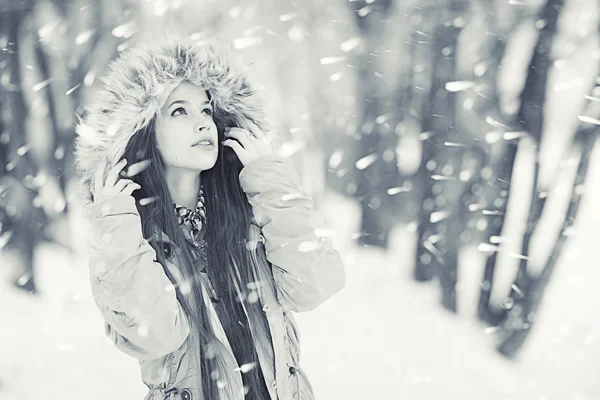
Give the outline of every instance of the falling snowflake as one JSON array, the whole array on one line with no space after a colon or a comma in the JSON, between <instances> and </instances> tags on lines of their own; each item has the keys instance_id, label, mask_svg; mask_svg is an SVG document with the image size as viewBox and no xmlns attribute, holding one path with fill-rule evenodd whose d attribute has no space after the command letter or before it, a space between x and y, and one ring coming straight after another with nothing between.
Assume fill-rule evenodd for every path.
<instances>
[{"instance_id":1,"label":"falling snowflake","mask_svg":"<svg viewBox=\"0 0 600 400\"><path fill-rule=\"evenodd\" d=\"M257 46L261 44L262 44L263 40L261 37L255 36L253 37L248 37L238 38L234 39L233 44L233 46L237 49L243 49Z\"/></svg>"},{"instance_id":2,"label":"falling snowflake","mask_svg":"<svg viewBox=\"0 0 600 400\"><path fill-rule=\"evenodd\" d=\"M341 43L340 48L343 52L347 53L355 49L362 44L362 39L359 37L355 37L350 39L349 39Z\"/></svg>"},{"instance_id":3,"label":"falling snowflake","mask_svg":"<svg viewBox=\"0 0 600 400\"><path fill-rule=\"evenodd\" d=\"M450 92L457 92L467 90L472 88L475 86L475 82L471 81L450 81L452 82L447 82L445 86L445 89Z\"/></svg>"},{"instance_id":4,"label":"falling snowflake","mask_svg":"<svg viewBox=\"0 0 600 400\"><path fill-rule=\"evenodd\" d=\"M358 170L363 170L367 168L373 164L377 159L378 158L377 154L371 154L369 155L364 157L356 161L355 165Z\"/></svg>"}]
</instances>

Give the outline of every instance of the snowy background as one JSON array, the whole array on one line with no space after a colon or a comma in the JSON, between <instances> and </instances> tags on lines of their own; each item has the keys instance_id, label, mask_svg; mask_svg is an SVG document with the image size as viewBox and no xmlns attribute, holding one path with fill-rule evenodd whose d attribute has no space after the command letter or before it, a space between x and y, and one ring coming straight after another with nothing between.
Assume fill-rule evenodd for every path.
<instances>
[{"instance_id":1,"label":"snowy background","mask_svg":"<svg viewBox=\"0 0 600 400\"><path fill-rule=\"evenodd\" d=\"M64 100L79 92L79 102L92 101L104 65L136 40L176 27L192 34L209 26L234 43L240 54L253 62L252 71L262 91L284 153L292 157L346 264L347 288L314 311L299 315L302 365L313 382L316 399L406 399L577 400L600 399L600 266L596 247L600 222L600 147L594 146L579 211L547 288L530 336L514 359L504 357L496 350L498 329L478 321L477 308L486 253L481 251L477 234L459 250L456 314L440 305L440 283L413 281L418 239L415 205L420 197L409 192L388 212L393 222L386 247L360 244L362 208L345 181L332 181L325 171L340 163L341 154L352 154L348 132L360 131L360 89L366 85L356 71L362 45L380 49L369 62L378 62L380 98L387 98L403 75L398 73L407 62L403 52L415 31L408 22L420 7L415 1L400 1L375 24L385 28L374 45L357 26L354 14L375 14L380 0L362 1L165 1L21 1L0 0L0 12L31 7L21 31L21 83L31 112L24 127L29 150L42 171L47 168L49 114L35 97L46 87L59 93L53 111L68 131L76 106ZM47 215L51 239L35 245L33 263L38 293L33 295L11 284L21 270L3 233L0 241L0 399L141 399L146 393L136 361L118 352L104 335L103 322L93 302L88 281L86 231L77 205L73 200L73 181L68 181L63 195L51 175L40 189L36 207ZM526 137L519 142L510 198L491 304L502 305L511 288L530 202L534 160L540 160L539 189L550 194L530 251L530 267L535 276L551 254L551 246L563 220L580 154L569 150L590 87L597 81L600 54L598 42L598 3L592 0L566 0L560 13L544 107L544 129L541 143ZM498 78L499 108L510 114L517 105L540 26L535 23L543 1L474 1L460 40L456 75L451 78L464 84L466 71L472 71L487 33L483 16L488 10L508 39ZM420 164L419 129L406 117L395 151L399 173L411 177ZM39 39L47 53L50 78L44 80L28 45ZM85 67L78 84L63 70L68 60ZM467 133L464 142L485 138L491 127ZM11 83L10 73L2 72L3 90ZM479 120L490 121L483 110Z\"/></svg>"},{"instance_id":2,"label":"snowy background","mask_svg":"<svg viewBox=\"0 0 600 400\"><path fill-rule=\"evenodd\" d=\"M335 232L335 243L346 264L348 281L345 289L315 311L297 315L302 343L301 363L311 378L317 399L412 399L587 400L600 398L600 333L598 281L600 277L595 246L600 215L600 185L595 185L586 199L576 226L578 234L570 243L548 290L543 311L519 359L515 361L504 360L493 348L493 337L475 318L475 293L481 273L481 256L474 247L461 252L461 292L460 313L454 316L440 307L436 286L415 284L409 277L416 238L405 225L398 227L393 236L393 244L388 252L357 247L349 238L357 230L359 209L352 202L335 195L328 196L321 206ZM102 321L91 296L84 253L74 258L56 246L41 246L36 256L36 271L40 277L40 294L35 297L19 292L2 280L0 311L4 318L0 331L2 347L0 362L0 398L10 400L26 397L37 399L126 399L143 398L146 392L136 361L118 352L104 334ZM595 162L589 179L600 180L600 162Z\"/></svg>"}]
</instances>

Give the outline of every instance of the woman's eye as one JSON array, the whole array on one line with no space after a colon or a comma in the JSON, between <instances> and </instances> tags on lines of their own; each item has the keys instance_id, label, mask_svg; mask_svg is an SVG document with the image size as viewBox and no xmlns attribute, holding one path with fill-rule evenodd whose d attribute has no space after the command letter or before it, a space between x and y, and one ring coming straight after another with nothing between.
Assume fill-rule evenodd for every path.
<instances>
[{"instance_id":1,"label":"woman's eye","mask_svg":"<svg viewBox=\"0 0 600 400\"><path fill-rule=\"evenodd\" d=\"M186 112L184 108L182 107L177 107L171 114L171 116L174 116L182 114L186 114Z\"/></svg>"},{"instance_id":2,"label":"woman's eye","mask_svg":"<svg viewBox=\"0 0 600 400\"><path fill-rule=\"evenodd\" d=\"M213 113L212 109L210 108L206 108L203 110L203 114L204 113L207 115L212 115Z\"/></svg>"}]
</instances>

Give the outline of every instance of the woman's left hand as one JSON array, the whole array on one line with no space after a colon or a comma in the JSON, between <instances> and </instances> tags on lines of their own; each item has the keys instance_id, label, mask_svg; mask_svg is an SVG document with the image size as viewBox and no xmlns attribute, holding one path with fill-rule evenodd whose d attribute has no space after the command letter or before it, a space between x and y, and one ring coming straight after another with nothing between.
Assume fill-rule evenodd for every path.
<instances>
[{"instance_id":1,"label":"woman's left hand","mask_svg":"<svg viewBox=\"0 0 600 400\"><path fill-rule=\"evenodd\" d=\"M258 159L273 154L273 150L270 142L262 131L256 125L249 121L246 122L250 130L236 127L231 127L225 128L225 137L230 139L223 140L223 145L232 148L243 165L246 166Z\"/></svg>"}]
</instances>

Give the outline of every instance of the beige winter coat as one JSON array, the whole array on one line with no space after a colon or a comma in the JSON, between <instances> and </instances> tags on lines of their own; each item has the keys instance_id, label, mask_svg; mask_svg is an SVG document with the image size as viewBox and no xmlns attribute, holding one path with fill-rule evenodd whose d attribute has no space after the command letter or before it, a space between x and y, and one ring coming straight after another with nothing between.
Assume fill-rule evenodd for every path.
<instances>
[{"instance_id":1,"label":"beige winter coat","mask_svg":"<svg viewBox=\"0 0 600 400\"><path fill-rule=\"evenodd\" d=\"M254 219L248 234L253 256L258 259L260 284L258 293L271 333L274 362L258 347L259 360L272 399L314 399L311 386L299 363L298 331L292 314L312 309L337 292L346 284L342 261L328 238L317 235L323 223L312 207L312 200L303 192L296 172L290 162L274 154L257 160L241 170L239 179L253 209ZM170 241L165 237L143 238L140 219L133 196L121 195L85 205L84 214L91 232L90 275L95 300L106 322L106 333L119 349L140 361L143 382L150 388L146 399L200 399L198 371L190 356L199 353L191 339L190 324L176 297L174 286L163 269L147 239ZM93 188L95 171L99 162L107 161L110 167L119 161L132 134L148 124L172 90L184 80L205 87L212 95L214 106L241 127L250 119L260 127L265 126L254 90L241 70L235 66L220 43L215 41L168 40L127 50L111 67L98 103L87 107L86 113L77 128L76 164L86 192ZM243 400L241 374L212 303L204 301L221 344L223 355L230 364L228 381ZM173 277L178 277L178 258L176 254L166 266Z\"/></svg>"},{"instance_id":2,"label":"beige winter coat","mask_svg":"<svg viewBox=\"0 0 600 400\"><path fill-rule=\"evenodd\" d=\"M266 355L259 352L259 359L272 399L313 399L311 386L299 363L298 332L292 313L310 310L340 290L346 284L342 261L328 239L314 235L320 219L312 209L312 200L302 192L293 166L280 157L272 156L261 159L243 169L240 175L242 186L252 205L255 217L249 236L259 260L260 286L259 297L269 325L276 364L270 366ZM156 259L155 251L142 236L140 219L133 197L122 195L101 202L88 204L85 208L85 215L92 232L90 263L91 282L96 302L106 322L106 332L118 348L140 361L144 383L151 389L147 399L200 399L198 375L188 352L195 351L189 338L190 325L176 297L174 288ZM231 382L241 394L242 379L229 344L211 302L204 303L213 317L215 332L231 354ZM177 276L177 256L166 266Z\"/></svg>"}]
</instances>

